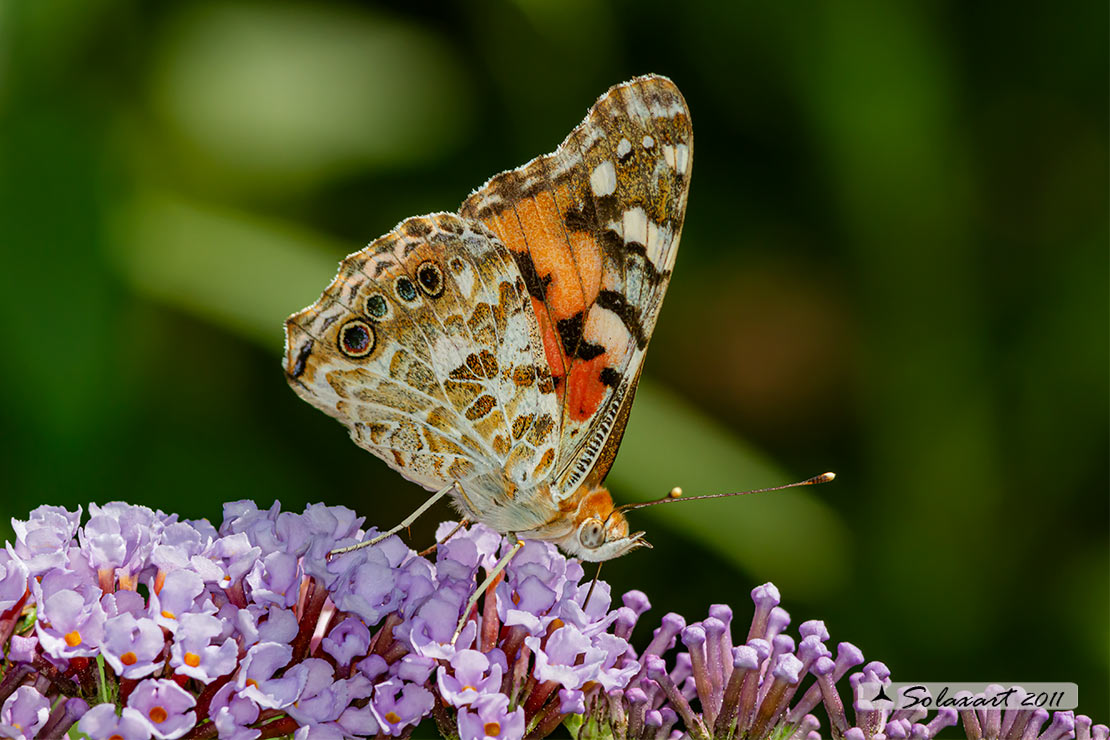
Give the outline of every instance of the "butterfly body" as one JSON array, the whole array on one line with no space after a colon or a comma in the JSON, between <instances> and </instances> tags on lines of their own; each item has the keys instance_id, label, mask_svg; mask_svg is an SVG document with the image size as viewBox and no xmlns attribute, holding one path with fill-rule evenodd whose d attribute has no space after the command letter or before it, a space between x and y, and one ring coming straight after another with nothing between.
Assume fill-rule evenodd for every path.
<instances>
[{"instance_id":1,"label":"butterfly body","mask_svg":"<svg viewBox=\"0 0 1110 740\"><path fill-rule=\"evenodd\" d=\"M601 483L616 453L677 248L688 186L692 138L686 105L671 81L653 75L619 85L603 96L557 151L495 177L466 200L458 214L441 213L408 219L341 263L339 273L318 301L286 321L286 376L297 394L346 425L354 441L418 484L433 491L454 483L453 500L464 515L506 533L556 542L569 553L590 560L605 560L646 543L629 528Z\"/></svg>"}]
</instances>

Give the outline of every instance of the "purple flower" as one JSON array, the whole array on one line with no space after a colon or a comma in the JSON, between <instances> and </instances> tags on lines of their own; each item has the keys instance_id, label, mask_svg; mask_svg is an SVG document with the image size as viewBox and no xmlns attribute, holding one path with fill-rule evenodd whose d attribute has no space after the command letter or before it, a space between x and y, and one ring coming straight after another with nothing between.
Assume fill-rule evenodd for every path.
<instances>
[{"instance_id":1,"label":"purple flower","mask_svg":"<svg viewBox=\"0 0 1110 740\"><path fill-rule=\"evenodd\" d=\"M82 716L78 724L78 730L93 740L110 740L114 738L125 740L149 740L151 736L151 728L138 711L129 707L123 709L121 715L117 715L115 706L110 703L104 703L93 707Z\"/></svg>"},{"instance_id":2,"label":"purple flower","mask_svg":"<svg viewBox=\"0 0 1110 740\"><path fill-rule=\"evenodd\" d=\"M344 740L347 736L344 732L342 727L334 723L322 723L303 726L294 733L294 740Z\"/></svg>"},{"instance_id":3,"label":"purple flower","mask_svg":"<svg viewBox=\"0 0 1110 740\"><path fill-rule=\"evenodd\" d=\"M334 628L330 632L321 642L321 648L335 659L339 666L348 666L354 658L365 655L369 649L371 637L370 631L362 620L355 617L349 617Z\"/></svg>"},{"instance_id":4,"label":"purple flower","mask_svg":"<svg viewBox=\"0 0 1110 740\"><path fill-rule=\"evenodd\" d=\"M105 593L99 598L106 615L109 619L124 613L128 613L137 618L148 617L148 607L145 598L139 592L127 590L122 590L109 593Z\"/></svg>"},{"instance_id":5,"label":"purple flower","mask_svg":"<svg viewBox=\"0 0 1110 740\"><path fill-rule=\"evenodd\" d=\"M164 527L159 539L152 548L149 560L159 571L166 573L181 568L196 567L193 558L202 554L214 538L211 534L203 533L195 523L178 522Z\"/></svg>"},{"instance_id":6,"label":"purple flower","mask_svg":"<svg viewBox=\"0 0 1110 740\"><path fill-rule=\"evenodd\" d=\"M180 674L188 676L207 684L220 676L228 674L236 667L238 660L238 647L235 639L229 636L218 645L211 644L223 631L224 623L216 617L206 614L188 614L182 614L179 620L179 630L175 633L171 653L170 665Z\"/></svg>"},{"instance_id":7,"label":"purple flower","mask_svg":"<svg viewBox=\"0 0 1110 740\"><path fill-rule=\"evenodd\" d=\"M492 663L486 655L477 650L461 650L450 659L451 673L441 664L437 671L437 683L441 696L454 706L461 707L473 702L482 694L499 692L504 667L497 663Z\"/></svg>"},{"instance_id":8,"label":"purple flower","mask_svg":"<svg viewBox=\"0 0 1110 740\"><path fill-rule=\"evenodd\" d=\"M441 588L421 605L408 626L408 637L418 654L437 659L450 659L458 650L467 648L475 639L476 627L473 622L468 624L458 638L452 643L452 637L458 621L461 610L467 598L465 594L449 588Z\"/></svg>"},{"instance_id":9,"label":"purple flower","mask_svg":"<svg viewBox=\"0 0 1110 740\"><path fill-rule=\"evenodd\" d=\"M544 681L554 681L569 689L577 689L595 678L606 657L603 651L593 648L591 640L571 624L565 624L550 635L545 642L541 642L540 638L531 636L525 639L525 644L535 652L536 663L535 672L536 677Z\"/></svg>"},{"instance_id":10,"label":"purple flower","mask_svg":"<svg viewBox=\"0 0 1110 740\"><path fill-rule=\"evenodd\" d=\"M90 503L90 517L83 528L78 531L81 550L91 567L100 573L103 585L114 586L117 576L123 588L133 588L136 583L135 576L146 564L152 549L160 537L164 526L162 517L147 507L135 506L121 502L112 502L102 507Z\"/></svg>"},{"instance_id":11,"label":"purple flower","mask_svg":"<svg viewBox=\"0 0 1110 740\"><path fill-rule=\"evenodd\" d=\"M284 552L273 552L256 562L246 577L246 582L249 586L252 599L259 604L276 604L283 607L292 607L297 603L302 576L297 557Z\"/></svg>"},{"instance_id":12,"label":"purple flower","mask_svg":"<svg viewBox=\"0 0 1110 740\"><path fill-rule=\"evenodd\" d=\"M564 689L560 689L558 693L558 700L559 712L566 714L582 714L586 712L585 701L585 696L584 691Z\"/></svg>"},{"instance_id":13,"label":"purple flower","mask_svg":"<svg viewBox=\"0 0 1110 740\"><path fill-rule=\"evenodd\" d=\"M292 611L272 605L266 614L266 619L262 619L258 625L258 642L268 642L291 643L298 631L298 622Z\"/></svg>"},{"instance_id":14,"label":"purple flower","mask_svg":"<svg viewBox=\"0 0 1110 740\"><path fill-rule=\"evenodd\" d=\"M25 637L14 635L11 638L10 647L7 655L8 659L14 663L31 663L36 656L36 649L38 646L38 638L33 635Z\"/></svg>"},{"instance_id":15,"label":"purple flower","mask_svg":"<svg viewBox=\"0 0 1110 740\"><path fill-rule=\"evenodd\" d=\"M302 672L275 678L275 673L289 663L292 656L292 648L288 645L267 642L254 645L243 659L236 681L237 690L244 696L252 700L264 708L282 708L291 705L300 695L308 676Z\"/></svg>"},{"instance_id":16,"label":"purple flower","mask_svg":"<svg viewBox=\"0 0 1110 740\"><path fill-rule=\"evenodd\" d=\"M6 626L8 667L0 684L0 737L62 737L74 723L90 740L167 740L191 733L243 740L282 735L308 740L407 735L434 710L441 730L460 739L545 737L565 722L575 737L668 740L678 737L819 740L822 733L847 740L927 740L959 720L969 736L1034 740L1110 740L1110 730L1082 715L1001 709L953 711L896 710L863 698L891 680L889 670L848 643L833 644L823 622L811 619L790 634L791 621L772 583L754 589L751 625L735 626L731 607L714 605L699 623L666 614L640 654L628 642L650 603L642 592L627 592L614 609L608 584L598 581L591 595L581 565L545 542L527 542L493 588L482 594L457 640L452 640L463 606L483 576L512 543L486 527L441 524L434 565L397 538L327 561L329 549L372 536L348 508L311 505L301 515L239 502L227 505L222 529L118 502L97 507L75 541L80 514L43 506L17 526L17 542L0 555L0 627ZM24 601L38 614L32 634L15 635ZM87 706L105 696L126 698L122 712L111 702Z\"/></svg>"},{"instance_id":17,"label":"purple flower","mask_svg":"<svg viewBox=\"0 0 1110 740\"><path fill-rule=\"evenodd\" d=\"M413 683L424 684L435 670L438 663L433 659L408 652L401 659L390 666L391 675Z\"/></svg>"},{"instance_id":18,"label":"purple flower","mask_svg":"<svg viewBox=\"0 0 1110 740\"><path fill-rule=\"evenodd\" d=\"M205 589L203 579L193 571L182 569L170 572L166 577L160 589L152 590L150 598L150 613L155 622L175 633L179 624L178 620L181 615L190 612L216 612L216 607L204 597Z\"/></svg>"},{"instance_id":19,"label":"purple flower","mask_svg":"<svg viewBox=\"0 0 1110 740\"><path fill-rule=\"evenodd\" d=\"M36 624L36 632L45 651L53 657L61 659L95 655L102 639L106 615L99 600L100 592L93 584L83 581L78 574L61 571L52 571L44 575L40 584L35 584L36 600L39 605L39 618Z\"/></svg>"},{"instance_id":20,"label":"purple flower","mask_svg":"<svg viewBox=\"0 0 1110 740\"><path fill-rule=\"evenodd\" d=\"M17 738L34 738L39 730L48 720L50 713L50 701L37 690L29 686L21 686L5 701L0 712L0 732L4 737Z\"/></svg>"},{"instance_id":21,"label":"purple flower","mask_svg":"<svg viewBox=\"0 0 1110 740\"><path fill-rule=\"evenodd\" d=\"M412 558L413 553L396 537L390 537L382 542L335 559L328 566L329 572L334 574L331 598L339 609L356 614L369 624L376 624L389 613L399 609L410 588L402 588L399 582L403 573L412 569L401 565ZM426 570L426 564L418 569Z\"/></svg>"},{"instance_id":22,"label":"purple flower","mask_svg":"<svg viewBox=\"0 0 1110 740\"><path fill-rule=\"evenodd\" d=\"M458 728L460 740L499 740L523 737L525 726L525 714L522 707L517 707L513 712L508 712L509 698L503 694L490 694L482 696L468 707L459 710L458 719Z\"/></svg>"},{"instance_id":23,"label":"purple flower","mask_svg":"<svg viewBox=\"0 0 1110 740\"><path fill-rule=\"evenodd\" d=\"M185 734L196 723L196 714L192 710L196 703L195 698L171 680L161 679L145 679L137 685L128 698L127 706L137 711L154 736L163 740L173 740Z\"/></svg>"},{"instance_id":24,"label":"purple flower","mask_svg":"<svg viewBox=\"0 0 1110 740\"><path fill-rule=\"evenodd\" d=\"M217 728L218 736L226 740L254 740L261 734L260 730L248 727L258 720L260 712L258 705L250 699L237 693L233 684L228 682L214 696L210 705L209 715Z\"/></svg>"},{"instance_id":25,"label":"purple flower","mask_svg":"<svg viewBox=\"0 0 1110 740\"><path fill-rule=\"evenodd\" d=\"M286 675L297 673L304 673L303 689L295 703L286 708L286 712L302 725L330 722L337 719L348 704L347 687L345 680L336 681L332 665L321 659L308 659L289 670Z\"/></svg>"},{"instance_id":26,"label":"purple flower","mask_svg":"<svg viewBox=\"0 0 1110 740\"><path fill-rule=\"evenodd\" d=\"M397 679L390 679L377 685L371 705L375 716L380 726L380 731L390 736L399 736L407 726L415 725L432 710L435 701L433 695L424 687Z\"/></svg>"},{"instance_id":27,"label":"purple flower","mask_svg":"<svg viewBox=\"0 0 1110 740\"><path fill-rule=\"evenodd\" d=\"M224 523L220 530L221 534L245 533L253 545L260 547L263 556L279 551L298 557L304 554L308 547L311 533L302 521L303 516L280 511L280 502L275 501L269 510L262 511L251 501L238 501L224 505Z\"/></svg>"},{"instance_id":28,"label":"purple flower","mask_svg":"<svg viewBox=\"0 0 1110 740\"><path fill-rule=\"evenodd\" d=\"M38 576L53 568L63 568L67 561L67 554L72 540L80 521L82 508L72 513L61 507L43 505L33 510L26 521L13 519L12 524L17 540L14 546L8 545L9 551L24 563L31 576Z\"/></svg>"},{"instance_id":29,"label":"purple flower","mask_svg":"<svg viewBox=\"0 0 1110 740\"><path fill-rule=\"evenodd\" d=\"M303 555L302 565L307 575L330 587L334 574L328 569L327 555L339 542L355 538L364 519L348 508L340 506L326 506L322 504L309 504L300 520L301 527L308 536L308 546Z\"/></svg>"},{"instance_id":30,"label":"purple flower","mask_svg":"<svg viewBox=\"0 0 1110 740\"><path fill-rule=\"evenodd\" d=\"M594 636L593 641L594 647L601 651L604 656L594 679L607 691L625 687L641 667L631 658L633 654L630 644L625 639L609 633L603 632Z\"/></svg>"},{"instance_id":31,"label":"purple flower","mask_svg":"<svg viewBox=\"0 0 1110 740\"><path fill-rule=\"evenodd\" d=\"M160 660L165 644L165 639L161 628L153 620L144 617L137 619L128 611L105 621L105 638L101 647L101 653L117 675L129 679L143 678L155 672L160 666Z\"/></svg>"},{"instance_id":32,"label":"purple flower","mask_svg":"<svg viewBox=\"0 0 1110 740\"><path fill-rule=\"evenodd\" d=\"M14 557L9 550L0 550L0 613L6 611L14 606L22 600L28 589L28 580L29 572L27 567L20 558Z\"/></svg>"},{"instance_id":33,"label":"purple flower","mask_svg":"<svg viewBox=\"0 0 1110 740\"><path fill-rule=\"evenodd\" d=\"M498 609L500 619L507 625L521 624L526 627L532 636L544 635L549 624L558 618L563 596L569 586L573 587L583 575L581 566L574 561L568 561L550 542L528 541L506 568L504 581L498 586Z\"/></svg>"},{"instance_id":34,"label":"purple flower","mask_svg":"<svg viewBox=\"0 0 1110 740\"><path fill-rule=\"evenodd\" d=\"M435 533L435 541L444 543L441 547L448 558L459 562L470 568L482 567L488 570L492 569L498 558L498 552L505 538L490 527L477 523L462 529L458 529L458 522L446 521L439 524ZM445 539L453 532L451 539Z\"/></svg>"},{"instance_id":35,"label":"purple flower","mask_svg":"<svg viewBox=\"0 0 1110 740\"><path fill-rule=\"evenodd\" d=\"M351 705L345 708L336 723L347 735L369 737L379 734L380 727L371 704L360 701L372 697L374 690L374 685L371 679L361 673L357 673L347 681L347 692Z\"/></svg>"},{"instance_id":36,"label":"purple flower","mask_svg":"<svg viewBox=\"0 0 1110 740\"><path fill-rule=\"evenodd\" d=\"M249 572L262 554L262 548L253 545L245 532L224 536L214 540L201 555L190 558L190 564L206 577L205 581L215 583L224 589L237 584ZM208 564L203 568L198 568L203 564Z\"/></svg>"}]
</instances>

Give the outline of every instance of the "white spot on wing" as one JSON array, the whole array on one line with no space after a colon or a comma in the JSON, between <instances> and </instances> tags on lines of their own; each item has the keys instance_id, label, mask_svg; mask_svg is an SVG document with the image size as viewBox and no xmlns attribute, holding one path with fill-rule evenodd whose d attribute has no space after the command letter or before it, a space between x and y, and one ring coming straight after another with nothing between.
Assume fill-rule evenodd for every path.
<instances>
[{"instance_id":1,"label":"white spot on wing","mask_svg":"<svg viewBox=\"0 0 1110 740\"><path fill-rule=\"evenodd\" d=\"M658 269L662 269L661 262L664 256L663 252L671 242L672 238L672 232L670 227L660 226L653 221L648 223L647 255L654 266Z\"/></svg>"},{"instance_id":2,"label":"white spot on wing","mask_svg":"<svg viewBox=\"0 0 1110 740\"><path fill-rule=\"evenodd\" d=\"M641 206L625 211L623 215L623 234L625 243L638 242L646 247L648 237L647 228L648 220L645 212Z\"/></svg>"},{"instance_id":3,"label":"white spot on wing","mask_svg":"<svg viewBox=\"0 0 1110 740\"><path fill-rule=\"evenodd\" d=\"M468 263L464 261L462 269L454 273L454 278L458 289L461 295L468 299L473 299L474 295L475 281L475 277L473 271Z\"/></svg>"},{"instance_id":4,"label":"white spot on wing","mask_svg":"<svg viewBox=\"0 0 1110 740\"><path fill-rule=\"evenodd\" d=\"M630 141L626 138L622 138L619 143L617 149L617 155L622 158L626 156L631 150L631 145Z\"/></svg>"},{"instance_id":5,"label":"white spot on wing","mask_svg":"<svg viewBox=\"0 0 1110 740\"><path fill-rule=\"evenodd\" d=\"M597 196L604 196L612 194L616 188L616 176L614 167L612 162L607 160L596 167L590 177L592 191Z\"/></svg>"},{"instance_id":6,"label":"white spot on wing","mask_svg":"<svg viewBox=\"0 0 1110 740\"><path fill-rule=\"evenodd\" d=\"M653 137L649 135L644 135L642 142L642 146L646 149L651 149L654 145L654 141Z\"/></svg>"},{"instance_id":7,"label":"white spot on wing","mask_svg":"<svg viewBox=\"0 0 1110 740\"><path fill-rule=\"evenodd\" d=\"M688 165L689 157L689 147L685 144L678 144L675 148L675 168L677 172L681 174L685 173Z\"/></svg>"},{"instance_id":8,"label":"white spot on wing","mask_svg":"<svg viewBox=\"0 0 1110 740\"><path fill-rule=\"evenodd\" d=\"M584 336L587 341L606 347L618 348L618 352L629 344L630 339L628 330L623 323L618 315L610 310L595 305L589 311L584 328Z\"/></svg>"},{"instance_id":9,"label":"white spot on wing","mask_svg":"<svg viewBox=\"0 0 1110 740\"><path fill-rule=\"evenodd\" d=\"M675 170L675 148L670 145L664 145L662 148L663 157L668 167Z\"/></svg>"}]
</instances>

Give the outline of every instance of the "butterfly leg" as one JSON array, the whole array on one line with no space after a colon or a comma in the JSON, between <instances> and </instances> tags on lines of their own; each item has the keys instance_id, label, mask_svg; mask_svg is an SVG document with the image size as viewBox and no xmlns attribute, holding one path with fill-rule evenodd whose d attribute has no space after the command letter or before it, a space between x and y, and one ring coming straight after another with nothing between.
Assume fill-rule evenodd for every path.
<instances>
[{"instance_id":1,"label":"butterfly leg","mask_svg":"<svg viewBox=\"0 0 1110 740\"><path fill-rule=\"evenodd\" d=\"M524 545L524 541L518 538L512 548L497 563L471 597L463 611L451 641L452 645L459 636L468 620L471 611L476 605L482 594L493 584L495 580Z\"/></svg>"},{"instance_id":2,"label":"butterfly leg","mask_svg":"<svg viewBox=\"0 0 1110 740\"><path fill-rule=\"evenodd\" d=\"M382 533L371 539L357 544L330 551L327 556L328 560L343 554L376 544L404 529L412 524L426 511L457 485L453 482L430 496L422 505L395 527L386 532Z\"/></svg>"},{"instance_id":3,"label":"butterfly leg","mask_svg":"<svg viewBox=\"0 0 1110 740\"><path fill-rule=\"evenodd\" d=\"M418 553L419 556L424 557L436 551L439 546L445 543L453 537L459 531L470 524L470 520L464 517L444 538L438 541L426 549Z\"/></svg>"}]
</instances>

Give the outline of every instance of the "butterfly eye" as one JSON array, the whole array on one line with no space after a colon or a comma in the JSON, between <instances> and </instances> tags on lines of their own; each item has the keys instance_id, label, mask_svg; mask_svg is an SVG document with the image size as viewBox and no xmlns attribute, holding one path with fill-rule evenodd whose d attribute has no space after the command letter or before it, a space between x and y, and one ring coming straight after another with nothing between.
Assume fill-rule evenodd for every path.
<instances>
[{"instance_id":1,"label":"butterfly eye","mask_svg":"<svg viewBox=\"0 0 1110 740\"><path fill-rule=\"evenodd\" d=\"M380 319L386 315L388 311L388 305L384 297L378 293L369 297L366 302L366 310L369 316Z\"/></svg>"},{"instance_id":2,"label":"butterfly eye","mask_svg":"<svg viewBox=\"0 0 1110 740\"><path fill-rule=\"evenodd\" d=\"M442 294L444 289L443 276L442 272L438 265L431 261L426 261L420 265L417 271L417 278L423 290L431 297L438 297Z\"/></svg>"},{"instance_id":3,"label":"butterfly eye","mask_svg":"<svg viewBox=\"0 0 1110 740\"><path fill-rule=\"evenodd\" d=\"M579 536L580 541L583 546L590 549L594 549L600 546L604 543L604 528L602 522L594 516L585 521L581 528Z\"/></svg>"},{"instance_id":4,"label":"butterfly eye","mask_svg":"<svg viewBox=\"0 0 1110 740\"><path fill-rule=\"evenodd\" d=\"M417 299L417 289L409 278L402 276L397 279L395 283L395 289L398 296L403 302L411 302Z\"/></svg>"},{"instance_id":5,"label":"butterfly eye","mask_svg":"<svg viewBox=\"0 0 1110 740\"><path fill-rule=\"evenodd\" d=\"M339 347L343 354L351 358L361 358L370 354L375 345L375 337L372 327L365 322L358 319L347 323L341 330L339 334Z\"/></svg>"}]
</instances>

